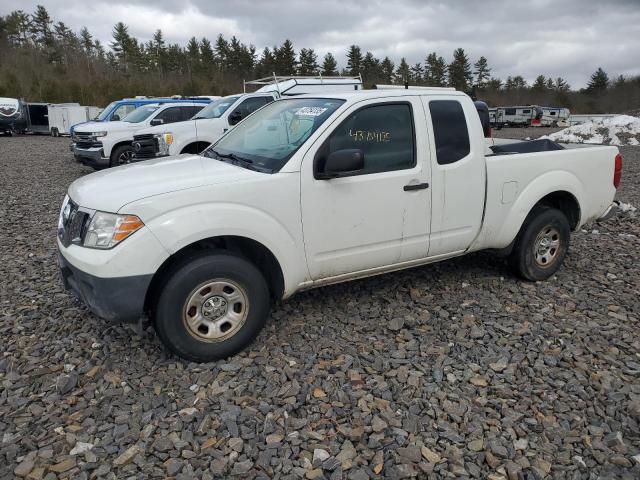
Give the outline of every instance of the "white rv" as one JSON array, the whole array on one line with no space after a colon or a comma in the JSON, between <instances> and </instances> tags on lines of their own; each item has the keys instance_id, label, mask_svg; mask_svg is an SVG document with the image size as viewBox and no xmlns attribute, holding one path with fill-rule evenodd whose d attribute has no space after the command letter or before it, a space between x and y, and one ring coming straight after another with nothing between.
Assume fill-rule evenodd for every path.
<instances>
[{"instance_id":1,"label":"white rv","mask_svg":"<svg viewBox=\"0 0 640 480\"><path fill-rule=\"evenodd\" d=\"M542 110L542 116L538 122L532 122L532 126L568 126L568 120L571 114L569 108L559 107L540 107Z\"/></svg>"},{"instance_id":2,"label":"white rv","mask_svg":"<svg viewBox=\"0 0 640 480\"><path fill-rule=\"evenodd\" d=\"M492 127L498 128L516 126L530 126L540 120L543 114L542 108L537 106L512 106L508 107L497 107L489 109L490 122Z\"/></svg>"}]
</instances>

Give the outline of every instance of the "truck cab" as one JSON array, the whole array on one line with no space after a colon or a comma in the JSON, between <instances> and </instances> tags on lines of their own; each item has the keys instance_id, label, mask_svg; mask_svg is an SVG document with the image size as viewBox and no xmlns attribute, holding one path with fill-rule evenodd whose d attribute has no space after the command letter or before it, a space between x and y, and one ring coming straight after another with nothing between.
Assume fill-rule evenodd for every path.
<instances>
[{"instance_id":1,"label":"truck cab","mask_svg":"<svg viewBox=\"0 0 640 480\"><path fill-rule=\"evenodd\" d=\"M203 109L206 105L201 102L181 102L177 103L148 104L133 110L120 121L98 122L88 122L75 127L72 138L73 142L71 147L75 158L85 164L98 169L125 164L131 161L134 150L132 146L132 141L135 133L150 126L167 125L190 118Z\"/></svg>"}]
</instances>

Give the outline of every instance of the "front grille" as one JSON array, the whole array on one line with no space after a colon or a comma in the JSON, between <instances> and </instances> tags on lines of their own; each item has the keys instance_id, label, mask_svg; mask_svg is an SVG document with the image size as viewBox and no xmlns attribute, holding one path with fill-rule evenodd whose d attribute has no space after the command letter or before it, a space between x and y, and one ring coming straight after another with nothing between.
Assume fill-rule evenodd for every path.
<instances>
[{"instance_id":1,"label":"front grille","mask_svg":"<svg viewBox=\"0 0 640 480\"><path fill-rule=\"evenodd\" d=\"M89 213L79 210L79 206L69 199L68 205L63 209L61 223L58 231L58 235L63 246L67 247L73 243L80 243L85 232L84 231L87 225L87 221L89 218Z\"/></svg>"},{"instance_id":2,"label":"front grille","mask_svg":"<svg viewBox=\"0 0 640 480\"><path fill-rule=\"evenodd\" d=\"M72 139L75 143L77 148L85 149L86 148L91 148L102 147L102 142L96 140L94 136L89 133L77 132L74 131Z\"/></svg>"},{"instance_id":3,"label":"front grille","mask_svg":"<svg viewBox=\"0 0 640 480\"><path fill-rule=\"evenodd\" d=\"M133 141L132 145L134 149L134 158L141 159L150 158L154 158L159 150L157 138L152 134L143 134L139 135L135 135Z\"/></svg>"}]
</instances>

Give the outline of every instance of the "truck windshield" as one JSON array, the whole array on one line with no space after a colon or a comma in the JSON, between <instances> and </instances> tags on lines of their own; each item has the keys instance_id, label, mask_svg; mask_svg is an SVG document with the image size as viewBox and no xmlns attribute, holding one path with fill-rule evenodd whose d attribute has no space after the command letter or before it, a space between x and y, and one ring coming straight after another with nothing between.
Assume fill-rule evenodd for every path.
<instances>
[{"instance_id":1,"label":"truck windshield","mask_svg":"<svg viewBox=\"0 0 640 480\"><path fill-rule=\"evenodd\" d=\"M258 110L245 119L213 145L204 151L203 155L236 164L248 168L268 173L278 172L316 129L343 104L345 100L322 98L298 98L276 101Z\"/></svg>"},{"instance_id":2,"label":"truck windshield","mask_svg":"<svg viewBox=\"0 0 640 480\"><path fill-rule=\"evenodd\" d=\"M198 114L193 117L193 119L198 119L203 118L207 119L214 118L218 118L224 114L224 112L241 96L229 96L220 99L210 104L201 110Z\"/></svg>"},{"instance_id":3,"label":"truck windshield","mask_svg":"<svg viewBox=\"0 0 640 480\"><path fill-rule=\"evenodd\" d=\"M138 123L143 121L148 118L151 114L160 107L157 105L150 105L144 106L138 108L127 115L121 120L131 123Z\"/></svg>"},{"instance_id":4,"label":"truck windshield","mask_svg":"<svg viewBox=\"0 0 640 480\"><path fill-rule=\"evenodd\" d=\"M117 102L111 102L95 119L95 120L100 121L105 121L106 119L109 115L114 107L116 103Z\"/></svg>"}]
</instances>

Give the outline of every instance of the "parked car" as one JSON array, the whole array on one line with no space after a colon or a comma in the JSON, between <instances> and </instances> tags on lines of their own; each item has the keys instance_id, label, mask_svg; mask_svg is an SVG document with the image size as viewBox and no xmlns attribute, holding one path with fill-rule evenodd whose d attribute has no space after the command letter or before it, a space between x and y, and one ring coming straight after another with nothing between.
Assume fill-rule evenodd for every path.
<instances>
[{"instance_id":1,"label":"parked car","mask_svg":"<svg viewBox=\"0 0 640 480\"><path fill-rule=\"evenodd\" d=\"M98 116L94 118L90 121L96 122L119 121L133 111L141 106L155 104L174 103L200 103L207 104L220 97L205 96L187 97L154 97L139 96L132 98L127 98L111 102L108 106L103 109ZM71 135L76 126L81 124L71 126Z\"/></svg>"},{"instance_id":2,"label":"parked car","mask_svg":"<svg viewBox=\"0 0 640 480\"><path fill-rule=\"evenodd\" d=\"M91 122L76 126L72 138L71 148L76 159L87 165L100 169L130 163L134 151L132 145L134 134L140 130L155 125L164 125L182 121L193 116L205 107L204 103L187 102L175 103L151 104L140 107L124 117L122 121L98 122Z\"/></svg>"},{"instance_id":3,"label":"parked car","mask_svg":"<svg viewBox=\"0 0 640 480\"><path fill-rule=\"evenodd\" d=\"M11 135L15 132L24 132L27 127L27 120L28 118L25 104L20 99L0 97L0 133L7 135Z\"/></svg>"},{"instance_id":4,"label":"parked car","mask_svg":"<svg viewBox=\"0 0 640 480\"><path fill-rule=\"evenodd\" d=\"M188 122L176 123L170 127L158 126L143 130L137 133L134 139L135 159L139 160L188 153L199 153L256 110L281 97L297 95L304 93L346 91L358 90L362 88L361 77L278 77L274 76L248 82L244 84L261 86L256 92L227 96L211 104Z\"/></svg>"},{"instance_id":5,"label":"parked car","mask_svg":"<svg viewBox=\"0 0 640 480\"><path fill-rule=\"evenodd\" d=\"M558 272L569 249L570 233L608 212L620 181L622 160L615 146L563 147L548 141L520 142L486 138L473 101L463 93L443 90L411 89L306 95L278 100L255 112L199 155L187 155L137 163L80 178L71 184L62 206L58 230L59 259L64 282L97 316L116 321L135 321L146 312L151 318L159 336L169 349L185 359L201 362L230 356L246 346L265 325L272 299L285 299L304 289L431 263L489 248L507 255L514 270L526 280L545 280Z\"/></svg>"}]
</instances>

